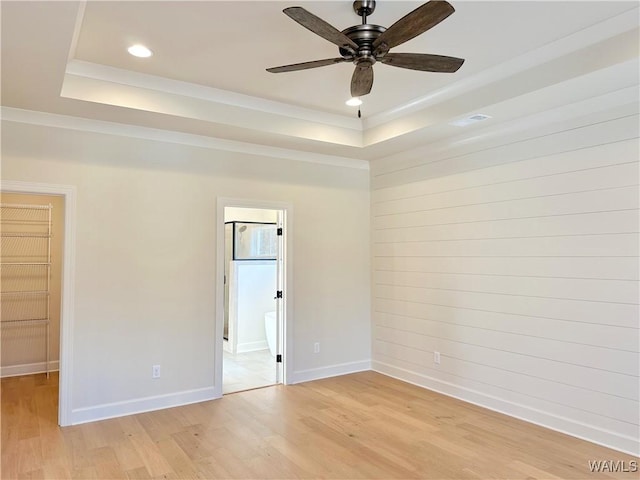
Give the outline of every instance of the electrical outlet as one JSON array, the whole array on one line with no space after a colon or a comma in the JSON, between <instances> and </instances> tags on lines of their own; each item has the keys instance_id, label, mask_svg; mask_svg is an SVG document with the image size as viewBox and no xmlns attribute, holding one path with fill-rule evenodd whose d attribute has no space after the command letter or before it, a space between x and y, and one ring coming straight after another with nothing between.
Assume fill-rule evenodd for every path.
<instances>
[{"instance_id":1,"label":"electrical outlet","mask_svg":"<svg viewBox=\"0 0 640 480\"><path fill-rule=\"evenodd\" d=\"M315 342L314 345L314 353L316 353L316 354L320 352L320 344L319 342Z\"/></svg>"},{"instance_id":2,"label":"electrical outlet","mask_svg":"<svg viewBox=\"0 0 640 480\"><path fill-rule=\"evenodd\" d=\"M434 363L438 365L441 363L441 359L440 352L436 351L434 351Z\"/></svg>"},{"instance_id":3,"label":"electrical outlet","mask_svg":"<svg viewBox=\"0 0 640 480\"><path fill-rule=\"evenodd\" d=\"M160 378L161 374L161 369L160 365L153 365L152 370L152 377L153 379L157 379Z\"/></svg>"}]
</instances>

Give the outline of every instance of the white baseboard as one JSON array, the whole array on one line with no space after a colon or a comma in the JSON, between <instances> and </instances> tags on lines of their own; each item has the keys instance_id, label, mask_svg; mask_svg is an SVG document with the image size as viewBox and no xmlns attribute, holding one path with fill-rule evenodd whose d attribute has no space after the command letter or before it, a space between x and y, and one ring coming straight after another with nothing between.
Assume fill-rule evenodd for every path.
<instances>
[{"instance_id":1,"label":"white baseboard","mask_svg":"<svg viewBox=\"0 0 640 480\"><path fill-rule=\"evenodd\" d=\"M214 387L204 388L150 397L146 397L132 400L99 405L92 407L73 409L71 413L71 423L72 425L85 423L117 417L157 410L217 399Z\"/></svg>"},{"instance_id":2,"label":"white baseboard","mask_svg":"<svg viewBox=\"0 0 640 480\"><path fill-rule=\"evenodd\" d=\"M436 392L531 423L613 449L636 456L640 455L640 440L613 432L601 429L579 422L526 406L501 399L478 391L439 380L428 376L374 360L371 369L377 372Z\"/></svg>"},{"instance_id":3,"label":"white baseboard","mask_svg":"<svg viewBox=\"0 0 640 480\"><path fill-rule=\"evenodd\" d=\"M319 379L371 370L371 363L368 359L362 361L350 362L346 363L298 371L294 371L292 375L293 378L288 380L288 384L295 384Z\"/></svg>"},{"instance_id":4,"label":"white baseboard","mask_svg":"<svg viewBox=\"0 0 640 480\"><path fill-rule=\"evenodd\" d=\"M206 388L136 399L128 401L117 402L76 409L72 410L70 424L74 425L123 416L179 406L221 398L216 396L214 387L206 387ZM294 380L287 383L296 383L369 370L371 369L371 361L354 362L294 372Z\"/></svg>"},{"instance_id":5,"label":"white baseboard","mask_svg":"<svg viewBox=\"0 0 640 480\"><path fill-rule=\"evenodd\" d=\"M252 342L238 343L236 349L236 353L244 353L262 350L269 349L268 344L266 340L262 340L260 341Z\"/></svg>"},{"instance_id":6,"label":"white baseboard","mask_svg":"<svg viewBox=\"0 0 640 480\"><path fill-rule=\"evenodd\" d=\"M0 378L36 374L46 372L46 362L37 362L39 363L24 364L20 365L4 366L0 368ZM49 361L49 372L58 371L59 369L59 361Z\"/></svg>"}]
</instances>

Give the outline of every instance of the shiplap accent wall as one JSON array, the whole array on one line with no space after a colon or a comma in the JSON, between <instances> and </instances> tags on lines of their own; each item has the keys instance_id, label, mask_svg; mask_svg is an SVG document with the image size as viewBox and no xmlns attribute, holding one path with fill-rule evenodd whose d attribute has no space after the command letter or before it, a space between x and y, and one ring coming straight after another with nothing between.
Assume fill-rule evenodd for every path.
<instances>
[{"instance_id":1,"label":"shiplap accent wall","mask_svg":"<svg viewBox=\"0 0 640 480\"><path fill-rule=\"evenodd\" d=\"M373 311L373 369L454 396L628 452L638 452L639 396L639 315L638 298L639 208L638 115L625 113L605 120L563 126L552 132L530 133L516 140L508 139L491 147L466 148L464 154L444 153L401 161L397 159L376 161L372 166ZM434 364L434 351L441 352L441 365Z\"/></svg>"}]
</instances>

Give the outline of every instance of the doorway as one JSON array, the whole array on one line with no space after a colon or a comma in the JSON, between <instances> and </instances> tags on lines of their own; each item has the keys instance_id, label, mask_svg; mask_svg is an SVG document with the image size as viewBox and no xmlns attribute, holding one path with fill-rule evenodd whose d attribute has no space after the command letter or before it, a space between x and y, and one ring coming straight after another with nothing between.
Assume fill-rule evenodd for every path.
<instances>
[{"instance_id":1,"label":"doorway","mask_svg":"<svg viewBox=\"0 0 640 480\"><path fill-rule=\"evenodd\" d=\"M216 346L222 350L222 355L218 356L221 368L220 377L221 395L285 382L284 356L286 332L284 290L286 269L285 226L286 210L261 203L247 204L243 202L242 207L235 204L221 206L224 251L222 268L223 300L217 309L223 312L218 317L222 322L221 342L216 342Z\"/></svg>"},{"instance_id":2,"label":"doorway","mask_svg":"<svg viewBox=\"0 0 640 480\"><path fill-rule=\"evenodd\" d=\"M1 343L0 376L6 378L44 373L48 380L52 375L56 380L59 363L62 264L62 253L64 226L64 198L60 196L1 192L0 196L1 212L2 244L0 249L2 302L0 339Z\"/></svg>"},{"instance_id":3,"label":"doorway","mask_svg":"<svg viewBox=\"0 0 640 480\"><path fill-rule=\"evenodd\" d=\"M60 303L49 304L50 313L59 313L59 335L54 335L60 338L53 339L50 331L50 342L49 363L44 357L42 362L36 362L36 370L39 366L53 371L57 366L59 370L58 383L58 414L57 423L62 426L70 425L72 421L71 403L72 377L72 350L74 278L75 250L75 220L76 190L74 186L12 181L3 180L0 184L0 190L4 197L3 201L9 200L8 194L21 194L29 196L53 196L53 207L63 219L62 225L56 225L52 237L61 240L61 254L56 268L61 269L60 292ZM20 268L25 267L30 269L45 268L46 261L33 260L21 262L34 265L17 265L8 268ZM18 273L19 283L39 281L30 273ZM55 351L59 351L59 362L52 361L51 356L57 356ZM17 198L28 204L27 196ZM10 375L13 369L8 369Z\"/></svg>"}]
</instances>

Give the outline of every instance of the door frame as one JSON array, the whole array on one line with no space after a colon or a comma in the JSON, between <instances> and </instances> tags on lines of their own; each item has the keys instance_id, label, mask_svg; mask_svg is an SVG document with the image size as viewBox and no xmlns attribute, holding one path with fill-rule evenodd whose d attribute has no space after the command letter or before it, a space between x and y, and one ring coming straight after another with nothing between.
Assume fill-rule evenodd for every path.
<instances>
[{"instance_id":1,"label":"door frame","mask_svg":"<svg viewBox=\"0 0 640 480\"><path fill-rule=\"evenodd\" d=\"M59 388L58 415L58 425L63 426L72 425L72 410L73 358L74 308L75 286L75 254L76 232L76 186L1 180L0 184L0 191L7 193L17 193L37 195L51 195L64 197L64 228L62 270L60 328Z\"/></svg>"},{"instance_id":2,"label":"door frame","mask_svg":"<svg viewBox=\"0 0 640 480\"><path fill-rule=\"evenodd\" d=\"M282 383L286 385L290 383L294 369L293 360L293 311L293 260L293 207L291 203L274 201L222 197L217 197L216 237L216 286L215 297L216 301L215 316L214 349L214 396L218 398L223 396L223 340L224 318L224 269L225 247L225 224L224 212L226 207L278 210L283 211L283 269L282 273L283 289L282 310L284 314L281 323L284 332L282 350L284 365Z\"/></svg>"}]
</instances>

